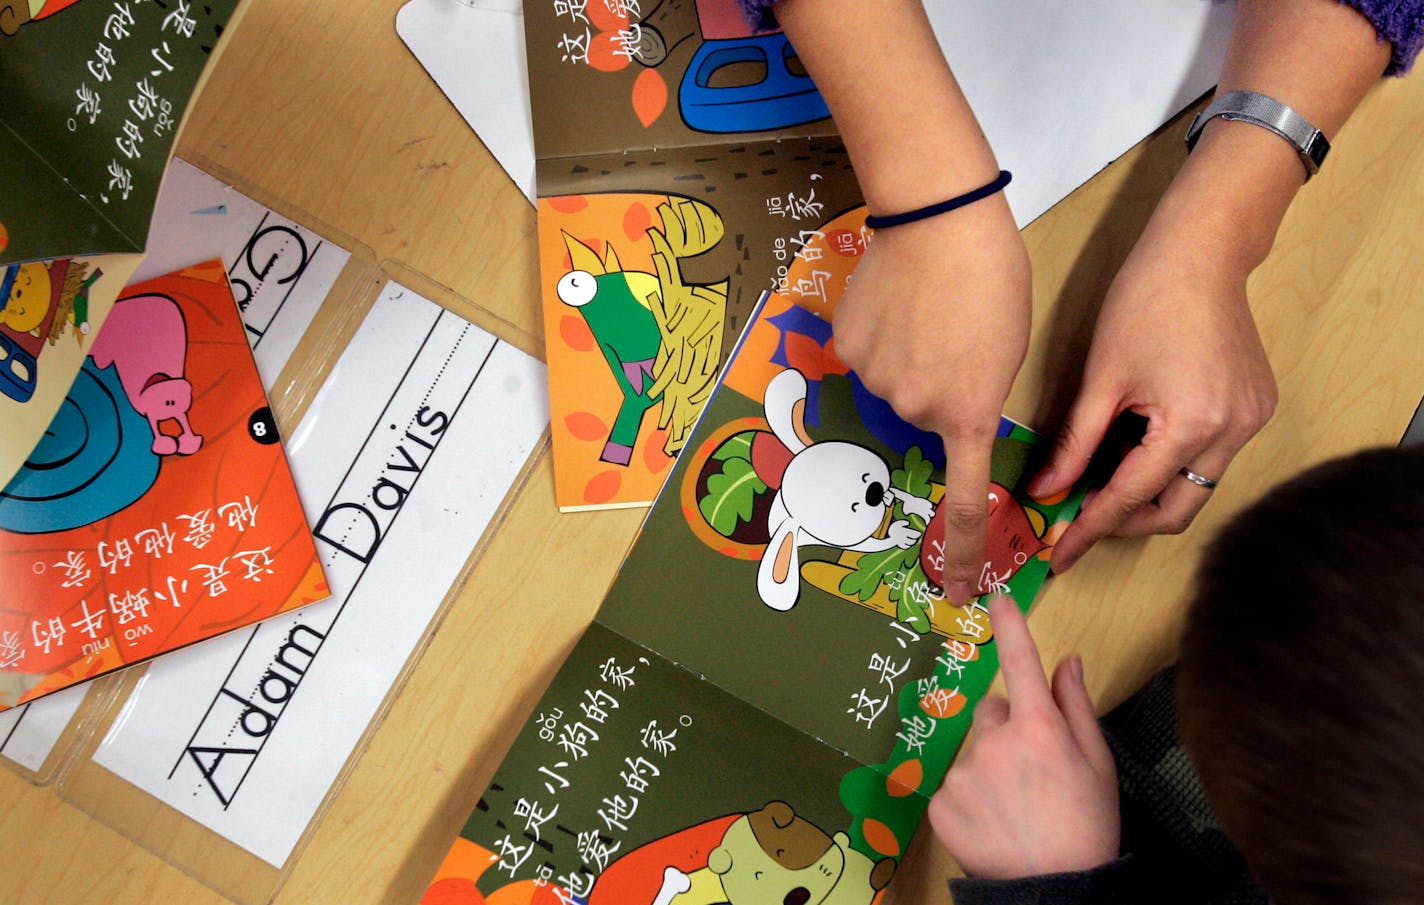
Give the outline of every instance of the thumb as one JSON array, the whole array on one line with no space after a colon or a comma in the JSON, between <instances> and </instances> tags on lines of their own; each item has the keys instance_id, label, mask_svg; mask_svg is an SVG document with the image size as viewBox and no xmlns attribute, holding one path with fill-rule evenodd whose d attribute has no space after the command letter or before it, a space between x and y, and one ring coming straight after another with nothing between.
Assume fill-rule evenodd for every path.
<instances>
[{"instance_id":1,"label":"thumb","mask_svg":"<svg viewBox=\"0 0 1424 905\"><path fill-rule=\"evenodd\" d=\"M1063 660L1055 670L1052 687L1054 699L1080 749L1096 770L1103 774L1114 769L1113 759L1098 722L1094 706L1083 680L1081 658L1075 654Z\"/></svg>"},{"instance_id":2,"label":"thumb","mask_svg":"<svg viewBox=\"0 0 1424 905\"><path fill-rule=\"evenodd\" d=\"M1048 461L1027 487L1030 496L1037 498L1049 498L1067 490L1081 478L1117 413L1118 400L1115 395L1085 385L1072 405L1065 421L1056 434Z\"/></svg>"}]
</instances>

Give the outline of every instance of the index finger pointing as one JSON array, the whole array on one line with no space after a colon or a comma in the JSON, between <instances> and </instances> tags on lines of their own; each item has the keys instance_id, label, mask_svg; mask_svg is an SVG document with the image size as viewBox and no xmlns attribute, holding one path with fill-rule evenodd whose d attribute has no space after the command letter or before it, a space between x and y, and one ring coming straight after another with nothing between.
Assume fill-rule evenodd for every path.
<instances>
[{"instance_id":1,"label":"index finger pointing","mask_svg":"<svg viewBox=\"0 0 1424 905\"><path fill-rule=\"evenodd\" d=\"M979 578L983 570L992 448L992 434L989 439L945 440L946 467L945 474L945 495L938 505L943 512L944 542L943 590L952 603L963 605L979 593Z\"/></svg>"},{"instance_id":2,"label":"index finger pointing","mask_svg":"<svg viewBox=\"0 0 1424 905\"><path fill-rule=\"evenodd\" d=\"M988 606L1002 674L1005 682L1011 714L1025 710L1056 709L1048 679L1044 671L1035 643L1027 626L1026 619L1012 599L997 595L989 601Z\"/></svg>"}]
</instances>

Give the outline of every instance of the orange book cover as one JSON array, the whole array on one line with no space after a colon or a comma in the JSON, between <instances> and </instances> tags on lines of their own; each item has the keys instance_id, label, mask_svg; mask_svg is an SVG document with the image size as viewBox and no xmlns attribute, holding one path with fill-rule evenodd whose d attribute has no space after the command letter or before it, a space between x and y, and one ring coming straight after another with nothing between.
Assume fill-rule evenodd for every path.
<instances>
[{"instance_id":1,"label":"orange book cover","mask_svg":"<svg viewBox=\"0 0 1424 905\"><path fill-rule=\"evenodd\" d=\"M42 440L0 497L0 710L173 649L323 599L330 593L221 260L215 260L126 288L97 336L69 394Z\"/></svg>"}]
</instances>

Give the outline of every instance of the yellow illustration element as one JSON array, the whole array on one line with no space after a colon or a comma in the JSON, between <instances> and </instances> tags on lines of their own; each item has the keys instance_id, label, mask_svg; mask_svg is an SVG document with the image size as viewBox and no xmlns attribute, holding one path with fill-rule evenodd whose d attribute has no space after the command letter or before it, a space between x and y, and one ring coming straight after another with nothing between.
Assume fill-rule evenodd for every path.
<instances>
[{"instance_id":1,"label":"yellow illustration element","mask_svg":"<svg viewBox=\"0 0 1424 905\"><path fill-rule=\"evenodd\" d=\"M665 871L663 888L655 902L670 905L710 905L716 903L747 905L777 902L799 902L808 905L872 905L894 874L896 863L891 857L875 861L851 848L846 833L831 836L801 817L785 802L773 801L761 810L740 817L728 827L719 845L709 855L707 868L686 875L672 867Z\"/></svg>"},{"instance_id":2,"label":"yellow illustration element","mask_svg":"<svg viewBox=\"0 0 1424 905\"><path fill-rule=\"evenodd\" d=\"M656 250L653 257L661 294L652 306L663 341L654 372L653 393L663 395L663 408L659 426L670 430L665 452L670 456L681 450L712 389L721 366L720 355L729 285L727 280L708 286L684 284L677 263L678 259L702 254L717 245L724 235L724 223L711 207L690 199L678 199L676 208L666 202L658 208L665 232L650 227L648 234Z\"/></svg>"},{"instance_id":3,"label":"yellow illustration element","mask_svg":"<svg viewBox=\"0 0 1424 905\"><path fill-rule=\"evenodd\" d=\"M668 431L663 452L674 457L683 447L718 375L729 280L705 285L684 282L678 261L704 253L720 243L725 231L721 218L709 205L690 199L678 199L657 206L661 226L648 226L646 233L654 249L651 258L655 273L624 269L611 243L603 256L566 232L563 236L573 269L559 282L560 299L580 311L625 396L605 454L605 460L627 465L643 411L661 401L658 428Z\"/></svg>"},{"instance_id":4,"label":"yellow illustration element","mask_svg":"<svg viewBox=\"0 0 1424 905\"><path fill-rule=\"evenodd\" d=\"M49 270L44 263L30 263L19 266L9 294L0 307L0 323L19 333L36 333L51 308L53 291Z\"/></svg>"},{"instance_id":5,"label":"yellow illustration element","mask_svg":"<svg viewBox=\"0 0 1424 905\"><path fill-rule=\"evenodd\" d=\"M88 264L71 261L68 268L56 302L57 310L48 335L48 342L53 345L66 328L72 327L76 341L82 344L90 329L88 321L88 290L102 275L102 271L97 270L91 275L87 273Z\"/></svg>"},{"instance_id":6,"label":"yellow illustration element","mask_svg":"<svg viewBox=\"0 0 1424 905\"><path fill-rule=\"evenodd\" d=\"M89 275L87 263L64 260L16 265L15 277L6 298L0 300L0 325L20 334L29 334L53 345L67 329L72 329L80 344L89 331L88 316L88 294L91 287L102 275L102 270ZM48 320L47 333L40 335Z\"/></svg>"}]
</instances>

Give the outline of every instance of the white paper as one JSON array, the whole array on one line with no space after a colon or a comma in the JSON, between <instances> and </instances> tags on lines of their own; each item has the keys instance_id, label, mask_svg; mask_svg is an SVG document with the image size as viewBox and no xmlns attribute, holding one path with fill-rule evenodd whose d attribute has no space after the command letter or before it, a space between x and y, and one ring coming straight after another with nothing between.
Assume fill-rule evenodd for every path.
<instances>
[{"instance_id":1,"label":"white paper","mask_svg":"<svg viewBox=\"0 0 1424 905\"><path fill-rule=\"evenodd\" d=\"M1003 167L1015 175L1006 193L1020 227L1027 225L1212 87L1219 75L1235 4L1229 0L1107 0L1093 3L986 0L926 0L925 6L946 55ZM397 15L397 31L511 177L533 199L534 152L521 13L512 16L504 10L517 0L480 0L471 8L455 0L412 0Z\"/></svg>"},{"instance_id":2,"label":"white paper","mask_svg":"<svg viewBox=\"0 0 1424 905\"><path fill-rule=\"evenodd\" d=\"M270 209L184 161L174 157L166 173L152 221L146 255L131 280L132 284L215 258L224 260L264 385L271 387L350 257L350 251Z\"/></svg>"},{"instance_id":3,"label":"white paper","mask_svg":"<svg viewBox=\"0 0 1424 905\"><path fill-rule=\"evenodd\" d=\"M235 296L247 304L242 317L264 386L270 389L351 256L349 251L266 207L184 161L174 157L170 164L155 208L146 256L130 280L136 283L218 257L226 261ZM33 769L44 762L77 708L87 686L80 686L76 694L58 693L0 714L0 740L9 736L16 725L21 728L0 746L0 754Z\"/></svg>"},{"instance_id":4,"label":"white paper","mask_svg":"<svg viewBox=\"0 0 1424 905\"><path fill-rule=\"evenodd\" d=\"M391 282L384 291L288 444L288 453L334 597L326 601L156 660L95 754L96 762L277 867L284 863L388 692L548 424L544 365L413 292Z\"/></svg>"},{"instance_id":5,"label":"white paper","mask_svg":"<svg viewBox=\"0 0 1424 905\"><path fill-rule=\"evenodd\" d=\"M0 713L0 754L32 771L38 771L45 763L62 733L82 703L89 686L83 683L54 693L36 702Z\"/></svg>"},{"instance_id":6,"label":"white paper","mask_svg":"<svg viewBox=\"0 0 1424 905\"><path fill-rule=\"evenodd\" d=\"M1222 0L1108 0L1104 2L1004 2L1000 0L927 0L926 7L942 47L1003 168L1015 174L1006 194L1021 228L1039 216L1216 84L1236 4Z\"/></svg>"},{"instance_id":7,"label":"white paper","mask_svg":"<svg viewBox=\"0 0 1424 905\"><path fill-rule=\"evenodd\" d=\"M481 0L470 6L455 0L414 0L401 8L397 15L397 33L486 146L488 150L532 204L535 198L535 158L520 0Z\"/></svg>"}]
</instances>

